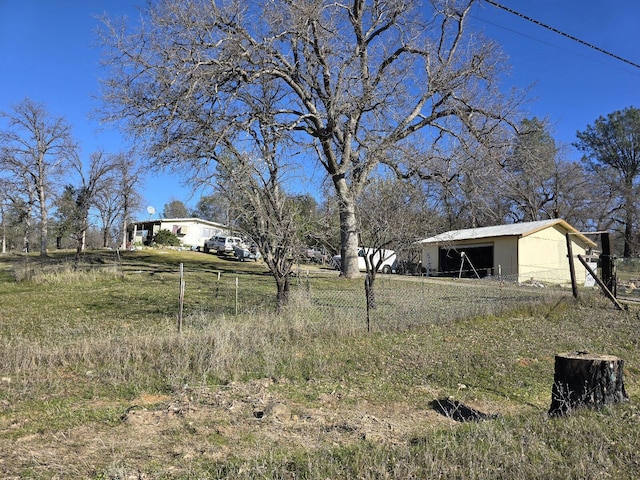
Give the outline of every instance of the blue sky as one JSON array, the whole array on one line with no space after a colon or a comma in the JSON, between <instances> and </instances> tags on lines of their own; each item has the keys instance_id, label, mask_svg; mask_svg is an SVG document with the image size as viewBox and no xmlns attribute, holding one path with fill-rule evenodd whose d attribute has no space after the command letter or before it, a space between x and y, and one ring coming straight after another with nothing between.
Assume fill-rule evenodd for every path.
<instances>
[{"instance_id":1,"label":"blue sky","mask_svg":"<svg viewBox=\"0 0 640 480\"><path fill-rule=\"evenodd\" d=\"M51 114L64 117L73 125L74 134L81 145L84 158L100 148L113 153L127 149L123 139L117 132L90 119L89 114L98 104L97 99L100 55L94 32L99 23L94 15L106 12L112 16L137 16L137 0L0 0L0 110L7 110L25 97L44 103ZM640 107L640 69L600 53L486 3L482 2L474 6L471 25L499 41L510 59L511 71L504 79L505 88L533 86L527 107L529 115L551 120L553 137L566 145L574 141L576 131L582 130L599 116L631 106ZM619 0L608 2L601 0L499 0L501 4L640 65L640 2L636 0ZM182 187L179 176L166 175L149 175L143 192L146 205L154 206L159 213L167 202L176 198L193 207L199 195L192 197L190 189ZM570 157L577 159L578 153L571 150Z\"/></svg>"}]
</instances>

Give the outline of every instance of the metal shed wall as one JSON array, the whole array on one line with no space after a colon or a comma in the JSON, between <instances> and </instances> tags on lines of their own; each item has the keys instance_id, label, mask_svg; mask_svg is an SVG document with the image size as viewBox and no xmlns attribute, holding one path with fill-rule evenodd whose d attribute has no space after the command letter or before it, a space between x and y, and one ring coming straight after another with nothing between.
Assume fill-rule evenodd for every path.
<instances>
[{"instance_id":1,"label":"metal shed wall","mask_svg":"<svg viewBox=\"0 0 640 480\"><path fill-rule=\"evenodd\" d=\"M567 254L566 235L564 231L560 231L556 225L523 237L519 241L519 281L533 279L555 283L567 283L571 281ZM586 271L580 262L574 261L577 283L585 283ZM573 254L585 255L585 248L576 242L572 241Z\"/></svg>"},{"instance_id":2,"label":"metal shed wall","mask_svg":"<svg viewBox=\"0 0 640 480\"><path fill-rule=\"evenodd\" d=\"M423 268L429 269L432 275L437 275L440 269L439 260L439 248L444 247L462 249L477 245L493 244L494 275L501 274L504 279L520 282L534 280L552 283L570 283L570 276L566 244L565 229L557 223L525 235L509 235L429 243L422 244L422 260ZM583 283L586 277L586 270L577 260L574 264L578 283ZM572 245L574 255L585 255L585 246L573 240Z\"/></svg>"}]
</instances>

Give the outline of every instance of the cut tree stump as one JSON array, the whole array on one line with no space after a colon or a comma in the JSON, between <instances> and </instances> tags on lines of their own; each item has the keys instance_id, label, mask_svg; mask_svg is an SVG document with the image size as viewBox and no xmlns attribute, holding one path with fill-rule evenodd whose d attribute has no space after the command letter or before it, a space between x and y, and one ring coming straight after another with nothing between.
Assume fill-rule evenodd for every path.
<instances>
[{"instance_id":1,"label":"cut tree stump","mask_svg":"<svg viewBox=\"0 0 640 480\"><path fill-rule=\"evenodd\" d=\"M600 408L606 405L619 403L628 400L624 385L623 372L624 361L616 356L593 354L586 352L570 352L555 355L555 365L554 382L552 390L552 400L548 415L555 416L564 415L569 413L576 408L585 406L590 407Z\"/></svg>"}]
</instances>

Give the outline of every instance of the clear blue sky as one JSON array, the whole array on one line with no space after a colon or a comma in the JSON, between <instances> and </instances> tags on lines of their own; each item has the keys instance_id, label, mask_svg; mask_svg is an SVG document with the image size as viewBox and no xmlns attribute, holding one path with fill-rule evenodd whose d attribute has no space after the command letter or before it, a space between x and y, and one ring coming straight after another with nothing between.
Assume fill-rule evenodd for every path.
<instances>
[{"instance_id":1,"label":"clear blue sky","mask_svg":"<svg viewBox=\"0 0 640 480\"><path fill-rule=\"evenodd\" d=\"M92 97L98 94L99 53L94 32L99 23L94 15L106 12L112 16L137 16L136 4L145 3L140 0L0 0L0 110L7 110L25 97L44 103L52 115L65 117L73 126L75 137L80 141L85 158L99 148L113 153L126 149L121 136L110 128L103 128L87 116L98 104ZM510 58L511 72L503 81L506 88L533 85L532 102L527 105L529 116L548 117L552 123L554 139L568 144L574 141L576 131L582 130L599 116L630 106L640 107L640 70L540 27L482 1L473 8L472 26L499 41ZM499 0L501 4L640 65L640 1L636 0ZM159 213L167 202L177 198L192 206L198 198L190 198L190 190L182 187L179 178L168 175L155 175L148 178L143 193L145 204L154 206ZM575 151L570 154L577 160L578 155Z\"/></svg>"}]
</instances>

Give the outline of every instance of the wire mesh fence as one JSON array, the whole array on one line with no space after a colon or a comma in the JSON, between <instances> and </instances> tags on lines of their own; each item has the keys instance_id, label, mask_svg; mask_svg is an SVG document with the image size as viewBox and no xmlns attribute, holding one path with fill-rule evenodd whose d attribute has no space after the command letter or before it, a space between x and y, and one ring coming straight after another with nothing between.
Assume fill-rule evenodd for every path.
<instances>
[{"instance_id":1,"label":"wire mesh fence","mask_svg":"<svg viewBox=\"0 0 640 480\"><path fill-rule=\"evenodd\" d=\"M472 317L497 315L543 304L553 305L564 299L572 299L573 291L570 280L558 281L567 273L543 266L539 271L529 268L526 274L516 275L485 276L480 278L434 277L390 274L377 276L374 286L375 306L367 311L364 277L351 280L339 278L337 272L297 270L291 280L290 303L293 308L303 311L308 318L326 322L345 320L349 323L366 322L367 315L373 325L384 325L386 329L441 322ZM248 286L245 279L240 278L240 284L235 287L230 278L220 280L223 285L215 287L229 292L236 287L239 294L237 310L241 314L275 309L275 283L269 275L264 275L260 280L260 287L256 288L255 277ZM640 260L619 262L616 289L617 295L621 300L640 301ZM580 298L603 297L600 287L588 277L576 279ZM217 298L223 299L224 293Z\"/></svg>"},{"instance_id":2,"label":"wire mesh fence","mask_svg":"<svg viewBox=\"0 0 640 480\"><path fill-rule=\"evenodd\" d=\"M477 316L496 315L509 311L513 311L537 304L553 302L573 296L570 285L548 285L540 281L518 282L511 278L495 279L463 279L385 275L377 278L374 284L375 306L368 311L363 280L348 281L335 279L333 283L310 277L297 282L291 293L291 302L296 309L304 308L308 316L329 321L340 319L350 323L361 321L364 325L368 314L372 326L383 326L386 330L395 328L402 329L415 325L432 324Z\"/></svg>"},{"instance_id":3,"label":"wire mesh fence","mask_svg":"<svg viewBox=\"0 0 640 480\"><path fill-rule=\"evenodd\" d=\"M619 259L615 260L616 283L615 294L620 300L634 302L640 302L640 258L629 258L627 259Z\"/></svg>"},{"instance_id":4,"label":"wire mesh fence","mask_svg":"<svg viewBox=\"0 0 640 480\"><path fill-rule=\"evenodd\" d=\"M291 278L289 308L310 321L328 324L333 322L365 327L369 321L372 329L404 329L413 326L446 322L477 316L490 316L521 310L544 303L553 304L572 297L571 283L557 284L557 273L546 269L528 272L526 279L514 276L487 276L480 278L453 278L390 274L377 276L374 285L375 307L368 310L363 277L349 280L337 277L339 272L315 268L307 270L303 268L295 270ZM184 295L186 315L202 312L208 315L248 315L276 311L276 285L269 273L231 272L219 272L203 266L189 265L185 267L186 289ZM153 264L129 261L125 268L114 259L101 256L85 256L80 266L83 270L102 271L108 269L139 282L153 282L157 287L153 291L158 303L165 305L167 313L174 309L171 305L178 302L180 285L177 266L173 264ZM623 266L624 275L619 275L619 295L640 297L640 261ZM72 269L71 261L49 261L45 263L18 263L15 267L23 273L15 277L25 276L23 271L62 271ZM584 287L584 278L580 285L580 294L584 296L601 294L597 287Z\"/></svg>"}]
</instances>

